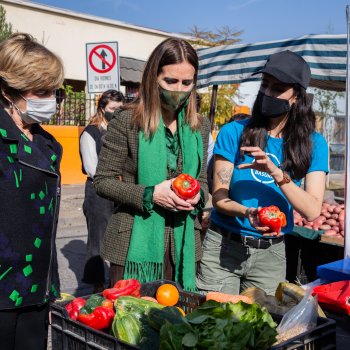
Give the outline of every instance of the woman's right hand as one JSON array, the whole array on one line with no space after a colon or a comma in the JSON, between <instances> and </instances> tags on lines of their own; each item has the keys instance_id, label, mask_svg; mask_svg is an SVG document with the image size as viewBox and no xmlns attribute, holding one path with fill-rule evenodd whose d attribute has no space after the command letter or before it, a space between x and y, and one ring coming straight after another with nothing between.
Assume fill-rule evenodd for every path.
<instances>
[{"instance_id":1,"label":"woman's right hand","mask_svg":"<svg viewBox=\"0 0 350 350\"><path fill-rule=\"evenodd\" d=\"M191 211L195 209L191 204L180 198L175 194L171 188L172 180L166 180L155 186L153 196L153 200L154 204L156 204L169 210L176 211L184 210L187 211Z\"/></svg>"},{"instance_id":2,"label":"woman's right hand","mask_svg":"<svg viewBox=\"0 0 350 350\"><path fill-rule=\"evenodd\" d=\"M251 208L247 208L245 215L248 219L252 227L254 227L258 232L264 236L280 236L282 232L269 232L270 228L266 226L261 226L258 215L258 212L260 208L256 208L250 207Z\"/></svg>"}]
</instances>

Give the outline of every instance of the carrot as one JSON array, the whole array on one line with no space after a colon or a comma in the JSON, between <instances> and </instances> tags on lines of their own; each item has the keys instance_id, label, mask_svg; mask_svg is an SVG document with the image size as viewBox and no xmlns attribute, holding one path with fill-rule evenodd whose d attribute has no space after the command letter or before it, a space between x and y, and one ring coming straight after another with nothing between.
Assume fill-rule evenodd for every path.
<instances>
[{"instance_id":1,"label":"carrot","mask_svg":"<svg viewBox=\"0 0 350 350\"><path fill-rule=\"evenodd\" d=\"M157 303L159 302L155 299L155 298L147 296L142 296L141 299L151 301Z\"/></svg>"},{"instance_id":2,"label":"carrot","mask_svg":"<svg viewBox=\"0 0 350 350\"><path fill-rule=\"evenodd\" d=\"M248 304L252 304L252 301L249 297L241 295L235 295L227 294L219 292L208 292L206 295L206 300L212 300L223 303L226 302L230 302L234 304L240 301L244 302Z\"/></svg>"}]
</instances>

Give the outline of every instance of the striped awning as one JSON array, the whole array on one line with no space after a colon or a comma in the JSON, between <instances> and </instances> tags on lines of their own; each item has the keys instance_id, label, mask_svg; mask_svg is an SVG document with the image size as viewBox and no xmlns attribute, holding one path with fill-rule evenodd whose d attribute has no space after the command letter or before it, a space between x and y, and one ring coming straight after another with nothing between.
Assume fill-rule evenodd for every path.
<instances>
[{"instance_id":1,"label":"striped awning","mask_svg":"<svg viewBox=\"0 0 350 350\"><path fill-rule=\"evenodd\" d=\"M244 45L245 44L213 47L213 48L198 49L199 62L198 87L206 87L210 85L235 84L250 81L260 80L259 76L250 76L263 67L268 57L272 54L280 51L289 50L301 55L309 65L311 69L311 86L329 90L340 91L345 91L346 75L347 38L345 33L344 35L309 35L291 39L259 43Z\"/></svg>"}]
</instances>

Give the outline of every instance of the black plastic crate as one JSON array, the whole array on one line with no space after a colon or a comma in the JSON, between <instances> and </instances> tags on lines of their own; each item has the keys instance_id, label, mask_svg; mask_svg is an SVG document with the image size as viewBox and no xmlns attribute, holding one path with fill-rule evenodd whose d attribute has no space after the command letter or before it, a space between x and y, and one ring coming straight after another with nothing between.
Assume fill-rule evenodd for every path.
<instances>
[{"instance_id":1,"label":"black plastic crate","mask_svg":"<svg viewBox=\"0 0 350 350\"><path fill-rule=\"evenodd\" d=\"M79 322L70 319L65 309L65 305L70 301L52 304L51 308L52 326L51 324L52 342L52 350L134 350L140 348L128 344L104 332L93 329ZM309 331L301 334L271 348L271 350L290 350L294 349L313 350L325 350L336 349L336 329L335 320L323 318L318 318L316 327ZM205 297L199 294L184 292L175 282L169 281L161 280L156 282L144 283L141 287L141 295L153 296L154 297L159 286L165 283L170 283L176 286L180 292L180 296L178 305L187 313L191 311L205 301ZM272 314L274 320L278 323L282 317Z\"/></svg>"}]
</instances>

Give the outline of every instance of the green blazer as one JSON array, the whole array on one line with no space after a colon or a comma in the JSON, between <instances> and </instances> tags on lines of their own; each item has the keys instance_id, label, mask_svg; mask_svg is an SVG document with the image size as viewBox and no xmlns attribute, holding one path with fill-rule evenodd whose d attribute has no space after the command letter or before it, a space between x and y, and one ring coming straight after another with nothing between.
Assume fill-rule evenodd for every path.
<instances>
[{"instance_id":1,"label":"green blazer","mask_svg":"<svg viewBox=\"0 0 350 350\"><path fill-rule=\"evenodd\" d=\"M124 267L128 251L135 213L143 213L143 195L145 186L137 184L138 164L138 128L131 125L132 111L128 110L119 110L109 124L100 155L94 181L94 185L98 194L115 202L116 209L109 222L101 249L101 256L106 260ZM210 125L208 118L200 117L201 125L200 131L202 136L204 153L203 162L199 181L205 195L205 202L208 198L208 188L206 174L207 154ZM174 245L172 219L174 214L170 211L165 219L166 223L164 235L164 251L170 243L173 260ZM200 233L201 226L197 218L195 222L196 262L200 260L202 255ZM182 157L180 150L177 171L168 171L168 180L182 173Z\"/></svg>"}]
</instances>

